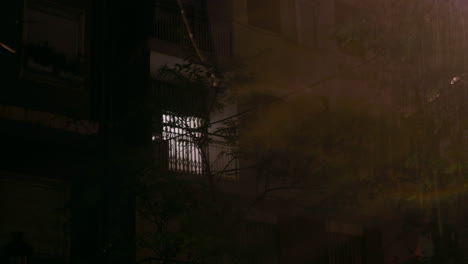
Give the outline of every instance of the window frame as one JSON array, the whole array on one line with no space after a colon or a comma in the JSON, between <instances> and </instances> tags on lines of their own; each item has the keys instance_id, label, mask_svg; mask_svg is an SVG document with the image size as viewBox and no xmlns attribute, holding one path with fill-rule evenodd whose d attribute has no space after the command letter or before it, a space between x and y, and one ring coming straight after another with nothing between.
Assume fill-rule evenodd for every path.
<instances>
[{"instance_id":1,"label":"window frame","mask_svg":"<svg viewBox=\"0 0 468 264\"><path fill-rule=\"evenodd\" d=\"M24 20L22 30L21 40L22 44L20 73L20 77L26 79L45 84L65 88L73 88L79 90L84 90L86 71L85 59L86 57L86 11L82 8L68 6L61 4L56 1L46 0L24 0L23 13ZM55 74L48 74L40 71L36 72L27 66L28 60L26 56L26 46L34 41L28 41L30 29L29 23L33 23L35 21L28 21L29 13L32 11L39 12L49 16L53 16L64 19L76 24L77 28L76 35L75 50L73 55L81 69L72 79L61 78Z\"/></svg>"},{"instance_id":2,"label":"window frame","mask_svg":"<svg viewBox=\"0 0 468 264\"><path fill-rule=\"evenodd\" d=\"M169 171L199 175L204 173L205 167L201 147L196 143L197 137L202 138L204 131L195 131L199 128L202 128L203 123L203 119L199 117L178 115L175 113L164 111L162 115L162 134L161 139L167 143L167 167ZM192 129L194 134L190 135Z\"/></svg>"}]
</instances>

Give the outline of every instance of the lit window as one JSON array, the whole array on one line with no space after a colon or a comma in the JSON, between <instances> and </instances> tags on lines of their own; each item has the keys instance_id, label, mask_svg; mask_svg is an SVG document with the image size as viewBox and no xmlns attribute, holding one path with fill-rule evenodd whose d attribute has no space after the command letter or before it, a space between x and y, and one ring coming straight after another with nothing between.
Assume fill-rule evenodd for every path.
<instances>
[{"instance_id":1,"label":"lit window","mask_svg":"<svg viewBox=\"0 0 468 264\"><path fill-rule=\"evenodd\" d=\"M202 126L202 119L197 117L182 117L167 113L168 114L163 114L163 139L168 142L169 154L168 166L170 170L175 171L196 174L201 174L203 171L202 155L197 140L201 138L202 134L199 130Z\"/></svg>"}]
</instances>

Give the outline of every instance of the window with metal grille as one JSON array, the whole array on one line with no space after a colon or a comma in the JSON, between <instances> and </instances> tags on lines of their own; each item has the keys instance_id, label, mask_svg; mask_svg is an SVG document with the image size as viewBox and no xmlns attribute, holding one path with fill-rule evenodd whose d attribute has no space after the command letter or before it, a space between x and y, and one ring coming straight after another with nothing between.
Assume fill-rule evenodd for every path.
<instances>
[{"instance_id":1,"label":"window with metal grille","mask_svg":"<svg viewBox=\"0 0 468 264\"><path fill-rule=\"evenodd\" d=\"M202 118L190 116L186 117L178 116L171 113L165 113L162 118L163 124L163 139L168 143L168 168L173 171L194 174L201 174L203 171L203 161L200 146L197 142L202 137L202 131L200 131L202 124Z\"/></svg>"}]
</instances>

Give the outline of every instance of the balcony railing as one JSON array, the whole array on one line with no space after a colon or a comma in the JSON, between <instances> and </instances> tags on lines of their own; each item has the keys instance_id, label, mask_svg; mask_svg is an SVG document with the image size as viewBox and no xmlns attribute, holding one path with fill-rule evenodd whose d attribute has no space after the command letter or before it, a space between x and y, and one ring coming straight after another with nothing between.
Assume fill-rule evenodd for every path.
<instances>
[{"instance_id":1,"label":"balcony railing","mask_svg":"<svg viewBox=\"0 0 468 264\"><path fill-rule=\"evenodd\" d=\"M187 15L196 43L199 49L206 52L223 56L231 56L232 40L231 30L229 24L225 22L211 20L206 16ZM154 20L152 30L152 37L162 40L189 47L192 45L183 20L179 11L172 8L167 8L157 5L155 8Z\"/></svg>"}]
</instances>

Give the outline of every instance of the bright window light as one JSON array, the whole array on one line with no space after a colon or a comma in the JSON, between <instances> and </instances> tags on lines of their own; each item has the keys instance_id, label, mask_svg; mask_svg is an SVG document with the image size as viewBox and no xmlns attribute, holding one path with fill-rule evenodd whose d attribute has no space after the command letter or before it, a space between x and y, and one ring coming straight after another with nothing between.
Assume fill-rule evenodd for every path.
<instances>
[{"instance_id":1,"label":"bright window light","mask_svg":"<svg viewBox=\"0 0 468 264\"><path fill-rule=\"evenodd\" d=\"M175 171L196 174L201 174L203 170L203 164L200 149L196 142L203 134L198 130L202 125L202 119L197 117L191 117L193 116L185 117L178 116L168 113L163 114L163 139L168 142L169 150L169 169Z\"/></svg>"}]
</instances>

